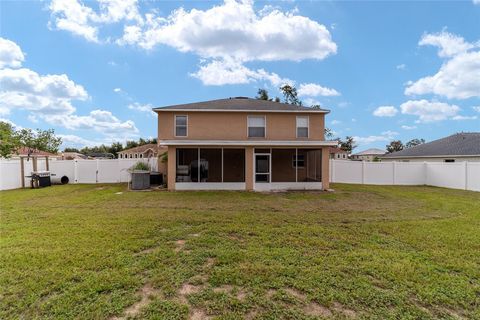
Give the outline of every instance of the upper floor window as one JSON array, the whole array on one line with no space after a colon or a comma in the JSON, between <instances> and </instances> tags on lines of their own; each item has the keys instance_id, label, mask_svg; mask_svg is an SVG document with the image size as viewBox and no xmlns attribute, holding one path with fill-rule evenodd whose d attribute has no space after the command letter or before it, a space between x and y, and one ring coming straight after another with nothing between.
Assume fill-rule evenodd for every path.
<instances>
[{"instance_id":1,"label":"upper floor window","mask_svg":"<svg viewBox=\"0 0 480 320\"><path fill-rule=\"evenodd\" d=\"M187 131L188 121L188 117L184 115L180 116L181 115L176 115L175 118L175 136L178 137L186 137L187 135L188 129Z\"/></svg>"},{"instance_id":2,"label":"upper floor window","mask_svg":"<svg viewBox=\"0 0 480 320\"><path fill-rule=\"evenodd\" d=\"M308 138L309 134L309 120L308 116L297 116L296 121L297 138Z\"/></svg>"},{"instance_id":3,"label":"upper floor window","mask_svg":"<svg viewBox=\"0 0 480 320\"><path fill-rule=\"evenodd\" d=\"M265 135L266 129L265 131L266 121L265 116L249 116L248 119L248 137L265 137Z\"/></svg>"}]
</instances>

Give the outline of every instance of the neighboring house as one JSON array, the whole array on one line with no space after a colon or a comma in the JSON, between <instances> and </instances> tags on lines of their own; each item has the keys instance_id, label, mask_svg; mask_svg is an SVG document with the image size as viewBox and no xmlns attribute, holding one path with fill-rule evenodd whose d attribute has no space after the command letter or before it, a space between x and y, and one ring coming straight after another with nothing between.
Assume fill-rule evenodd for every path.
<instances>
[{"instance_id":1,"label":"neighboring house","mask_svg":"<svg viewBox=\"0 0 480 320\"><path fill-rule=\"evenodd\" d=\"M83 159L87 159L87 156L83 154L75 152L63 152L62 155L62 160L66 160Z\"/></svg>"},{"instance_id":2,"label":"neighboring house","mask_svg":"<svg viewBox=\"0 0 480 320\"><path fill-rule=\"evenodd\" d=\"M384 150L375 148L371 148L358 153L352 154L351 157L352 160L361 161L373 161L376 159L378 159L386 153Z\"/></svg>"},{"instance_id":3,"label":"neighboring house","mask_svg":"<svg viewBox=\"0 0 480 320\"><path fill-rule=\"evenodd\" d=\"M480 132L474 133L459 133L427 143L382 156L382 161L401 161L405 162L414 161L454 162L459 161L480 161Z\"/></svg>"},{"instance_id":4,"label":"neighboring house","mask_svg":"<svg viewBox=\"0 0 480 320\"><path fill-rule=\"evenodd\" d=\"M89 153L87 156L88 159L113 159L116 157L111 153Z\"/></svg>"},{"instance_id":5,"label":"neighboring house","mask_svg":"<svg viewBox=\"0 0 480 320\"><path fill-rule=\"evenodd\" d=\"M330 111L269 101L238 97L232 98L171 106L153 109L158 115L158 137L159 145L168 147L167 177L169 190L223 189L228 190L250 190L325 189L329 188L329 146L337 146L337 141L325 141L324 134L325 115Z\"/></svg>"},{"instance_id":6,"label":"neighboring house","mask_svg":"<svg viewBox=\"0 0 480 320\"><path fill-rule=\"evenodd\" d=\"M118 152L118 157L121 159L144 158L150 158L157 157L165 152L166 152L166 148L162 148L155 144L146 144L139 146L135 147Z\"/></svg>"},{"instance_id":7,"label":"neighboring house","mask_svg":"<svg viewBox=\"0 0 480 320\"><path fill-rule=\"evenodd\" d=\"M340 148L336 147L329 147L329 148L330 159L341 160L348 160L349 158L349 153L346 151Z\"/></svg>"},{"instance_id":8,"label":"neighboring house","mask_svg":"<svg viewBox=\"0 0 480 320\"><path fill-rule=\"evenodd\" d=\"M62 156L58 154L54 154L49 152L29 148L25 147L21 147L16 150L14 154L11 155L12 158L27 157L27 156L34 157L34 156L39 157L43 157L47 156L51 159L56 159L58 160L62 159Z\"/></svg>"}]
</instances>

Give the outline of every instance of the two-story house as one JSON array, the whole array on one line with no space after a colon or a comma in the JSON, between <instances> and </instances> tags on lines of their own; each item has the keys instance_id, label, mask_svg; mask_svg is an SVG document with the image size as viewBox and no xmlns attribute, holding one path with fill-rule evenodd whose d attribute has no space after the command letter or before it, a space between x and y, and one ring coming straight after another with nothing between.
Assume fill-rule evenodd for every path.
<instances>
[{"instance_id":1,"label":"two-story house","mask_svg":"<svg viewBox=\"0 0 480 320\"><path fill-rule=\"evenodd\" d=\"M169 190L254 190L258 191L281 190L327 189L329 185L329 147L337 145L337 141L325 141L324 136L325 115L330 111L269 101L239 97L233 98L170 106L152 109L158 114L158 145L168 147L167 179Z\"/></svg>"}]
</instances>

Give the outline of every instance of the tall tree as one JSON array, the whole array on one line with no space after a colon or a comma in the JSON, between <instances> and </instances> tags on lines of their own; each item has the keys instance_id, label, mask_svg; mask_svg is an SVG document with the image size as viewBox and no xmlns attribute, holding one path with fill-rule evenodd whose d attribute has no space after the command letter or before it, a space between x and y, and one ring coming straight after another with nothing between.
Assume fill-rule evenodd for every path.
<instances>
[{"instance_id":1,"label":"tall tree","mask_svg":"<svg viewBox=\"0 0 480 320\"><path fill-rule=\"evenodd\" d=\"M258 89L256 99L261 100L265 100L270 101L273 99L269 98L269 96L268 91L265 89Z\"/></svg>"},{"instance_id":2,"label":"tall tree","mask_svg":"<svg viewBox=\"0 0 480 320\"><path fill-rule=\"evenodd\" d=\"M350 153L357 147L357 143L356 145L354 138L351 136L346 136L345 140L341 140L340 138L336 139L339 141L340 150L341 149Z\"/></svg>"},{"instance_id":3,"label":"tall tree","mask_svg":"<svg viewBox=\"0 0 480 320\"><path fill-rule=\"evenodd\" d=\"M40 150L52 153L57 153L62 142L62 138L55 136L54 129L43 130L38 128L35 133L32 129L22 129L16 132L22 146L27 147L31 151Z\"/></svg>"},{"instance_id":4,"label":"tall tree","mask_svg":"<svg viewBox=\"0 0 480 320\"><path fill-rule=\"evenodd\" d=\"M9 123L0 120L0 157L9 158L20 146L20 141L12 125Z\"/></svg>"},{"instance_id":5,"label":"tall tree","mask_svg":"<svg viewBox=\"0 0 480 320\"><path fill-rule=\"evenodd\" d=\"M297 89L293 86L286 84L279 88L282 92L284 96L284 102L288 104L296 105L301 106L302 104L301 100L298 97Z\"/></svg>"},{"instance_id":6,"label":"tall tree","mask_svg":"<svg viewBox=\"0 0 480 320\"><path fill-rule=\"evenodd\" d=\"M426 141L422 138L420 139L416 138L409 141L405 144L405 148L409 148L414 147L418 145L424 144L425 142Z\"/></svg>"},{"instance_id":7,"label":"tall tree","mask_svg":"<svg viewBox=\"0 0 480 320\"><path fill-rule=\"evenodd\" d=\"M116 158L118 158L118 152L119 152L123 150L123 146L122 143L118 142L114 142L108 149L108 153L112 153L115 157Z\"/></svg>"},{"instance_id":8,"label":"tall tree","mask_svg":"<svg viewBox=\"0 0 480 320\"><path fill-rule=\"evenodd\" d=\"M387 153L391 153L400 151L404 149L404 145L403 144L400 140L393 140L395 141L391 141L390 144L386 145Z\"/></svg>"}]
</instances>

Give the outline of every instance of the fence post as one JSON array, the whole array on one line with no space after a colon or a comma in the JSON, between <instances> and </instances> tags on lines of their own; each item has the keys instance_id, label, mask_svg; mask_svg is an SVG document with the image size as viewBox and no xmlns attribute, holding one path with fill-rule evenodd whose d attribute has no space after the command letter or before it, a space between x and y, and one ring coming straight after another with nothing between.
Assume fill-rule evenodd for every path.
<instances>
[{"instance_id":1,"label":"fence post","mask_svg":"<svg viewBox=\"0 0 480 320\"><path fill-rule=\"evenodd\" d=\"M428 164L425 160L424 162L424 185L427 185L428 179Z\"/></svg>"},{"instance_id":2,"label":"fence post","mask_svg":"<svg viewBox=\"0 0 480 320\"><path fill-rule=\"evenodd\" d=\"M366 161L362 160L362 184L365 184L365 162Z\"/></svg>"},{"instance_id":3,"label":"fence post","mask_svg":"<svg viewBox=\"0 0 480 320\"><path fill-rule=\"evenodd\" d=\"M393 185L397 184L396 183L396 166L397 162L395 161L393 161L393 165L392 169L393 173L393 177L392 182L393 180Z\"/></svg>"},{"instance_id":4,"label":"fence post","mask_svg":"<svg viewBox=\"0 0 480 320\"><path fill-rule=\"evenodd\" d=\"M78 166L77 164L78 160L76 159L74 159L74 183L78 183Z\"/></svg>"},{"instance_id":5,"label":"fence post","mask_svg":"<svg viewBox=\"0 0 480 320\"><path fill-rule=\"evenodd\" d=\"M468 161L464 161L465 173L464 179L465 181L465 190L468 190Z\"/></svg>"},{"instance_id":6,"label":"fence post","mask_svg":"<svg viewBox=\"0 0 480 320\"><path fill-rule=\"evenodd\" d=\"M96 159L96 183L98 183L98 179L99 167L99 159Z\"/></svg>"}]
</instances>

